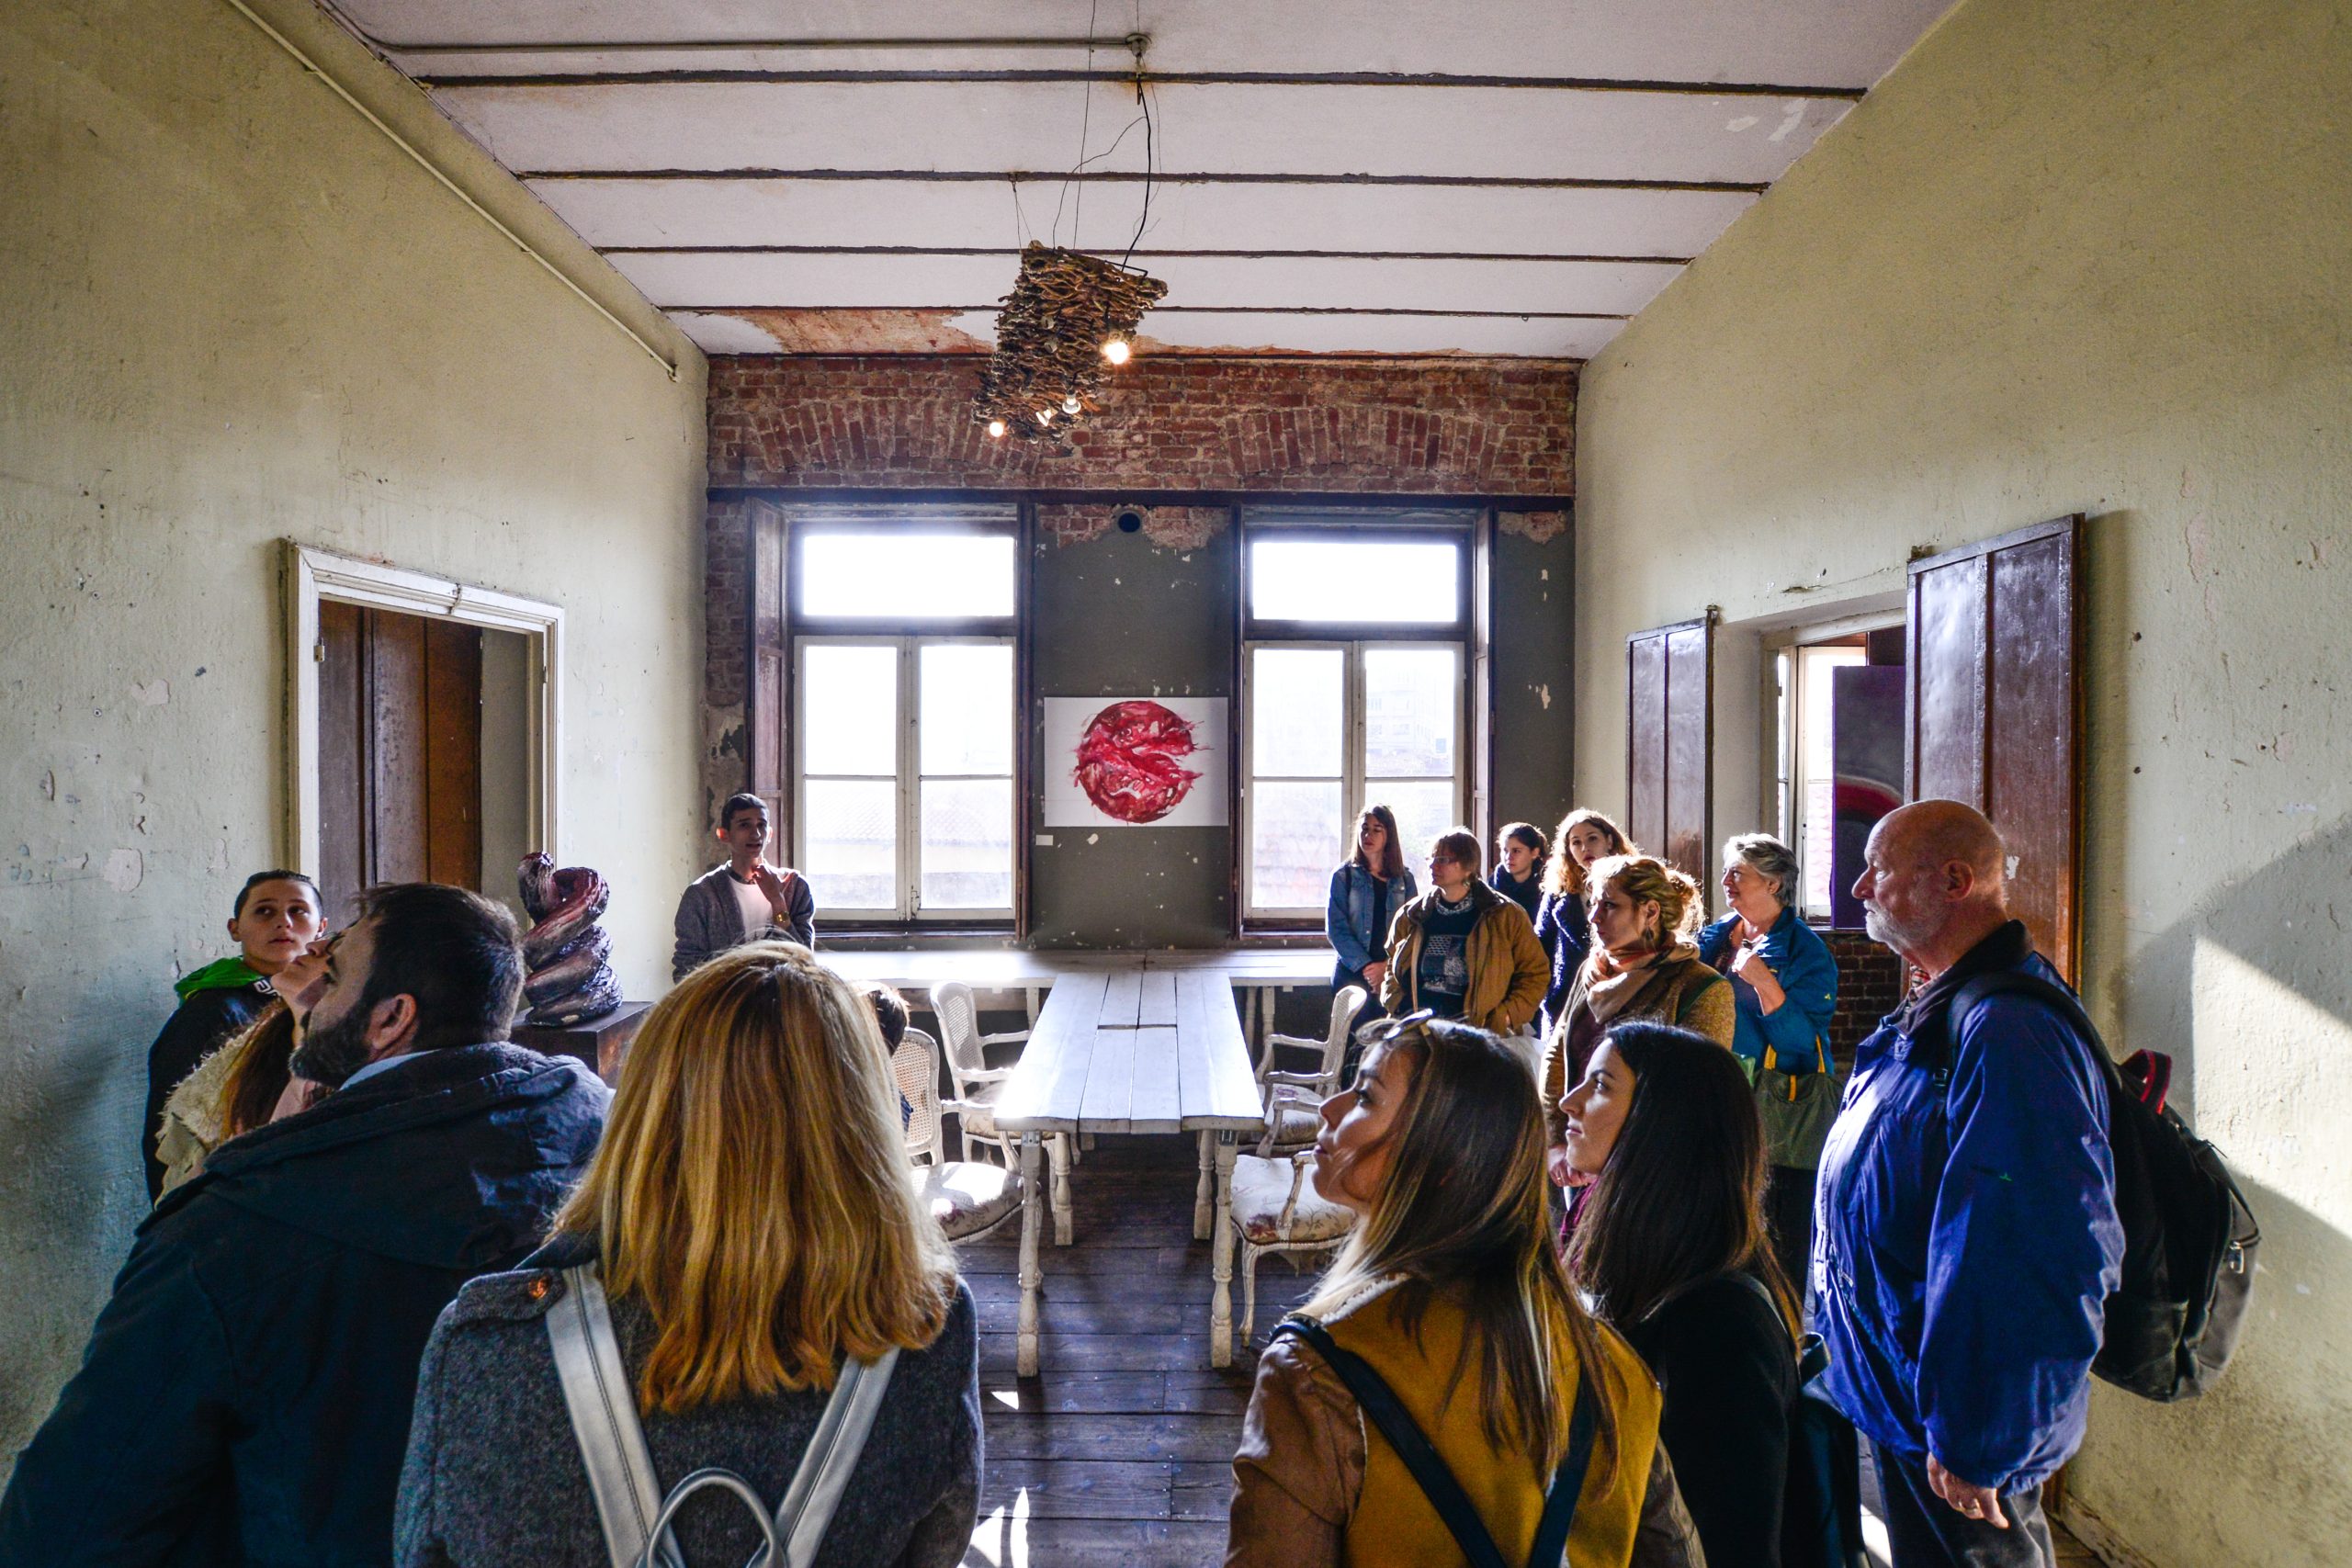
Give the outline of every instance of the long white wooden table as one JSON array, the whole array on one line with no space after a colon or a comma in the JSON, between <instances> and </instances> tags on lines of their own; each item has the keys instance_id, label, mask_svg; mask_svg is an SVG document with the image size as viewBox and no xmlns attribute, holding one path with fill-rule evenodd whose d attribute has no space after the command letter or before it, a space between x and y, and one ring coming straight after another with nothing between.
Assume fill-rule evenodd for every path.
<instances>
[{"instance_id":1,"label":"long white wooden table","mask_svg":"<svg viewBox=\"0 0 2352 1568\"><path fill-rule=\"evenodd\" d=\"M1053 986L1020 1058L995 1104L998 1127L1018 1134L1025 1192L1020 1250L1020 1301L1016 1356L1019 1375L1035 1375L1039 1359L1040 1234L1046 1198L1039 1182L1040 1147L1051 1149L1051 1211L1057 1246L1070 1245L1072 1222L1069 1168L1072 1138L1082 1134L1193 1134L1199 1141L1201 1170L1195 1191L1194 1235L1214 1243L1210 1322L1212 1365L1229 1365L1232 1355L1230 1186L1238 1141L1263 1125L1251 1061L1228 979L1213 967L1163 968L1132 959L1124 967L1068 973Z\"/></svg>"}]
</instances>

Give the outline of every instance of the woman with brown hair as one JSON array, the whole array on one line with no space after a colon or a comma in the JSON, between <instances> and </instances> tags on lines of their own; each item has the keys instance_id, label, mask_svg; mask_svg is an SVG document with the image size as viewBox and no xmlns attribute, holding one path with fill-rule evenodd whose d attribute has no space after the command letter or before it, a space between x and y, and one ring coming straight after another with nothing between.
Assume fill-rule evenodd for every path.
<instances>
[{"instance_id":1,"label":"woman with brown hair","mask_svg":"<svg viewBox=\"0 0 2352 1568\"><path fill-rule=\"evenodd\" d=\"M1387 973L1387 933L1395 912L1415 897L1419 890L1412 871L1408 866L1394 815L1386 805L1367 805L1355 820L1351 856L1332 874L1327 908L1326 932L1335 953L1334 994L1350 986L1362 987L1368 998L1352 1021L1359 1027L1380 1015L1379 1000ZM1356 1050L1351 1043L1349 1054L1351 1073Z\"/></svg>"},{"instance_id":2,"label":"woman with brown hair","mask_svg":"<svg viewBox=\"0 0 2352 1568\"><path fill-rule=\"evenodd\" d=\"M1523 1061L1491 1032L1419 1017L1392 1026L1368 1047L1356 1087L1325 1102L1313 1176L1318 1193L1361 1216L1348 1245L1303 1312L1287 1320L1261 1359L1235 1469L1227 1568L1327 1568L1343 1562L1464 1563L1465 1531L1483 1532L1509 1562L1528 1562L1541 1532L1548 1559L1580 1568L1680 1568L1702 1561L1657 1430L1656 1386L1623 1341L1581 1309L1549 1235L1541 1169L1543 1122ZM1406 1456L1430 1448L1455 1495L1442 1506L1419 1479L1432 1468Z\"/></svg>"},{"instance_id":3,"label":"woman with brown hair","mask_svg":"<svg viewBox=\"0 0 2352 1568\"><path fill-rule=\"evenodd\" d=\"M284 1001L273 999L258 1019L210 1055L170 1093L163 1110L155 1153L164 1168L161 1191L168 1192L200 1171L207 1157L223 1143L271 1122L280 1099L291 1082L289 1062L296 1042L293 1016Z\"/></svg>"},{"instance_id":4,"label":"woman with brown hair","mask_svg":"<svg viewBox=\"0 0 2352 1568\"><path fill-rule=\"evenodd\" d=\"M657 1495L708 1466L734 1472L773 1509L787 1490L852 1360L865 1381L897 1353L860 1459L824 1539L826 1564L952 1565L964 1556L975 1517L981 1458L974 1310L946 1244L910 1185L890 1072L869 1002L798 945L766 941L729 951L695 971L656 1006L634 1043L594 1165L557 1218L553 1239L520 1270L470 1281L439 1320L424 1359L395 1529L396 1561L407 1565L537 1565L609 1560L598 1508L558 1371L549 1323L587 1265L601 1292L564 1310L605 1299ZM763 1540L747 1508L696 1495L671 1527L686 1562L743 1562Z\"/></svg>"},{"instance_id":5,"label":"woman with brown hair","mask_svg":"<svg viewBox=\"0 0 2352 1568\"><path fill-rule=\"evenodd\" d=\"M1438 835L1427 850L1431 890L1399 909L1390 926L1386 950L1391 963L1380 995L1384 1008L1395 1017L1424 1010L1504 1035L1523 1036L1535 1017L1544 986L1544 955L1524 910L1480 879L1480 841L1463 827Z\"/></svg>"},{"instance_id":6,"label":"woman with brown hair","mask_svg":"<svg viewBox=\"0 0 2352 1568\"><path fill-rule=\"evenodd\" d=\"M1619 1021L1651 1020L1693 1030L1730 1050L1735 1035L1735 1006L1730 987L1700 955L1692 939L1703 912L1699 887L1690 877L1652 856L1618 854L1598 861L1588 871L1593 943L1545 1043L1541 1082L1551 1134L1550 1172L1555 1185L1577 1187L1562 1145L1564 1126L1557 1106L1562 1096L1584 1077L1594 1047L1604 1032Z\"/></svg>"},{"instance_id":7,"label":"woman with brown hair","mask_svg":"<svg viewBox=\"0 0 2352 1568\"><path fill-rule=\"evenodd\" d=\"M1665 1396L1660 1433L1713 1568L1777 1568L1797 1367L1798 1303L1778 1264L1763 1220L1765 1168L1761 1126L1744 1071L1713 1040L1652 1021L1619 1021L1601 1038L1585 1075L1562 1101L1566 1156L1573 1170L1592 1179L1568 1251L1568 1270L1601 1318L1622 1332L1657 1376Z\"/></svg>"},{"instance_id":8,"label":"woman with brown hair","mask_svg":"<svg viewBox=\"0 0 2352 1568\"><path fill-rule=\"evenodd\" d=\"M1567 813L1555 830L1543 881L1544 897L1535 912L1534 927L1550 967L1550 979L1538 1020L1538 1032L1547 1035L1564 1010L1566 1000L1590 947L1587 896L1588 868L1605 857L1636 852L1629 840L1611 818L1595 809L1578 808Z\"/></svg>"}]
</instances>

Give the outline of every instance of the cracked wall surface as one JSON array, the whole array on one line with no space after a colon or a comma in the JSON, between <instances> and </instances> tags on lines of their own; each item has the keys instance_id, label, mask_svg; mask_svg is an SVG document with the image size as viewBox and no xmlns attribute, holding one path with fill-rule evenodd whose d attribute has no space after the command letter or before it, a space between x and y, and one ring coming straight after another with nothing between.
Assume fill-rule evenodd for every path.
<instances>
[{"instance_id":1,"label":"cracked wall surface","mask_svg":"<svg viewBox=\"0 0 2352 1568\"><path fill-rule=\"evenodd\" d=\"M2060 9L2012 0L1967 0L1586 369L1580 394L1578 782L1595 805L1623 803L1625 636L1721 605L1715 812L1719 835L1762 822L1755 644L1759 628L1900 603L1905 558L2073 512L2085 512L2085 994L2118 1052L2151 1047L2177 1057L2176 1097L2233 1160L2266 1231L2252 1318L2228 1376L2199 1402L2160 1408L2100 1387L2070 1492L2095 1532L2163 1568L2341 1564L2352 1519L2352 727L2343 719L2352 575L2352 194L2340 139L2352 33L2341 6L2093 0Z\"/></svg>"},{"instance_id":2,"label":"cracked wall surface","mask_svg":"<svg viewBox=\"0 0 2352 1568\"><path fill-rule=\"evenodd\" d=\"M682 362L678 379L487 225L229 6L56 4L0 8L0 253L8 302L0 318L0 1470L51 1405L146 1206L139 1155L147 1046L171 1010L173 977L225 952L229 903L246 873L285 861L286 669L279 569L285 537L560 604L565 610L561 852L611 877L616 963L633 997L665 980L673 901L694 862L703 441L702 357L639 300L636 325ZM627 287L407 86L313 7L261 0L266 15L503 218L628 311Z\"/></svg>"}]
</instances>

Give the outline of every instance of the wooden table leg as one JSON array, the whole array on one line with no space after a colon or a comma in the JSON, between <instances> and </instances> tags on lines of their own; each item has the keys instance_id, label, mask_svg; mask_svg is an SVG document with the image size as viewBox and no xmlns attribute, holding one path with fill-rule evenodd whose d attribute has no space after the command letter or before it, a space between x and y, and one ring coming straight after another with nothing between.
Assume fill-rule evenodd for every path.
<instances>
[{"instance_id":1,"label":"wooden table leg","mask_svg":"<svg viewBox=\"0 0 2352 1568\"><path fill-rule=\"evenodd\" d=\"M1049 1145L1052 1183L1052 1207L1056 1246L1069 1247L1072 1240L1073 1208L1069 1169L1071 1162L1071 1134L1053 1134Z\"/></svg>"},{"instance_id":2,"label":"wooden table leg","mask_svg":"<svg viewBox=\"0 0 2352 1568\"><path fill-rule=\"evenodd\" d=\"M1039 1364L1039 1293L1042 1279L1039 1254L1038 1232L1041 1221L1042 1197L1039 1183L1039 1137L1035 1132L1022 1135L1020 1158L1024 1186L1019 1258L1020 1296L1016 1351L1016 1372L1021 1377L1036 1377Z\"/></svg>"},{"instance_id":3,"label":"wooden table leg","mask_svg":"<svg viewBox=\"0 0 2352 1568\"><path fill-rule=\"evenodd\" d=\"M1212 1247L1214 1287L1210 1329L1211 1366L1220 1368L1231 1365L1235 1353L1230 1283L1233 1269L1234 1238L1230 1205L1230 1191L1236 1160L1238 1134L1224 1131L1216 1134L1216 1209Z\"/></svg>"},{"instance_id":4,"label":"wooden table leg","mask_svg":"<svg viewBox=\"0 0 2352 1568\"><path fill-rule=\"evenodd\" d=\"M1198 1150L1199 1170L1193 1222L1193 1235L1196 1240L1209 1240L1212 1233L1213 1172L1212 1133L1204 1130L1198 1134Z\"/></svg>"}]
</instances>

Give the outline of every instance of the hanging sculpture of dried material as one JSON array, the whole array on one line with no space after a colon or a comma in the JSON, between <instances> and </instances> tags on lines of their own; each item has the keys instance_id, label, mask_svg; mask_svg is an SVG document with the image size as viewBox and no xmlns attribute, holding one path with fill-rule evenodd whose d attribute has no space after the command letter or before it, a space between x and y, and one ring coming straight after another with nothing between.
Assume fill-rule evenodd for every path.
<instances>
[{"instance_id":1,"label":"hanging sculpture of dried material","mask_svg":"<svg viewBox=\"0 0 2352 1568\"><path fill-rule=\"evenodd\" d=\"M1166 294L1167 284L1142 272L1099 257L1032 241L1023 250L1021 271L1012 292L1003 299L996 328L996 344L974 402L974 419L994 437L1008 436L1023 440L1059 439L1101 406L1112 364L1124 363L1139 319Z\"/></svg>"}]
</instances>

